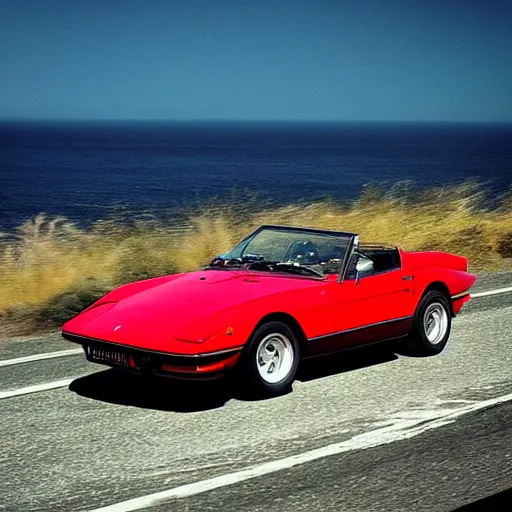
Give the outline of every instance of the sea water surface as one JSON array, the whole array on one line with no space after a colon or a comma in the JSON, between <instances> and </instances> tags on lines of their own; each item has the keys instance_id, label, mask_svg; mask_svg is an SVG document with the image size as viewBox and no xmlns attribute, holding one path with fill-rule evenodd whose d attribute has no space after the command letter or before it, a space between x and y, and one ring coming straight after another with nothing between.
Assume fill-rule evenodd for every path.
<instances>
[{"instance_id":1,"label":"sea water surface","mask_svg":"<svg viewBox=\"0 0 512 512\"><path fill-rule=\"evenodd\" d=\"M456 184L472 179L488 183L493 194L501 194L512 184L512 125L483 124L361 123L214 122L5 122L0 122L0 231L8 231L41 212L54 216L64 216L82 224L107 216L121 204L129 214L136 215L144 211L163 212L191 204L198 205L215 196L229 201L235 190L242 196L248 191L273 204L284 204L325 198L348 199L357 197L365 185L376 181L390 186L398 181L409 180L422 187Z\"/></svg>"}]
</instances>

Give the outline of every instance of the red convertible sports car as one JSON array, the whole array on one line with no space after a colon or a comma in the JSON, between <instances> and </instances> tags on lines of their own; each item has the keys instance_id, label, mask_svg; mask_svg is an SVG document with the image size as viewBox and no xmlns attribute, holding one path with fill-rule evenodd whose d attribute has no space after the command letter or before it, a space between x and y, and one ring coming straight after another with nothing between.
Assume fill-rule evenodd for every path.
<instances>
[{"instance_id":1,"label":"red convertible sports car","mask_svg":"<svg viewBox=\"0 0 512 512\"><path fill-rule=\"evenodd\" d=\"M417 355L435 355L442 351L449 338L452 320L470 298L469 290L477 278L467 272L467 260L460 256L439 252L407 252L398 247L359 244L358 234L283 226L263 225L229 252L215 258L203 270L140 281L113 290L64 325L62 334L67 339L82 345L89 360L136 373L190 379L212 379L231 372L252 391L267 396L281 393L293 383L300 360L382 341L402 338Z\"/></svg>"}]
</instances>

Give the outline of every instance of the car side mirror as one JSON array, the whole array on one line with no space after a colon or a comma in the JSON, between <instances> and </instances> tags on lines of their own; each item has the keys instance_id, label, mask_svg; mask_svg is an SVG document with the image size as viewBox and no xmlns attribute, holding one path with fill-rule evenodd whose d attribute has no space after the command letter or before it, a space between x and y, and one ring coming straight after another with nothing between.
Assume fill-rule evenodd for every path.
<instances>
[{"instance_id":1,"label":"car side mirror","mask_svg":"<svg viewBox=\"0 0 512 512\"><path fill-rule=\"evenodd\" d=\"M373 270L373 262L371 259L364 257L359 257L359 258L356 265L356 272L360 273L361 272L367 272Z\"/></svg>"},{"instance_id":2,"label":"car side mirror","mask_svg":"<svg viewBox=\"0 0 512 512\"><path fill-rule=\"evenodd\" d=\"M372 260L363 256L359 256L359 257L356 264L356 286L359 282L360 278L360 273L363 272L368 272L374 269L373 261Z\"/></svg>"}]
</instances>

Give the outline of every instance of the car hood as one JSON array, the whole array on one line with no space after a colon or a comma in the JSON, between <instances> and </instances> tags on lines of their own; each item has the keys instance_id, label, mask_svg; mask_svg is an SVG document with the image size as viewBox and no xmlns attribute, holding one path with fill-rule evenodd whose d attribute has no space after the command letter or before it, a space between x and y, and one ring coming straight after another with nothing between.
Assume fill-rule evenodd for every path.
<instances>
[{"instance_id":1,"label":"car hood","mask_svg":"<svg viewBox=\"0 0 512 512\"><path fill-rule=\"evenodd\" d=\"M198 333L197 326L214 317L223 311L247 304L269 295L316 286L324 282L314 279L258 272L219 270L204 270L185 274L135 283L111 292L63 326L63 331L73 334L153 350L172 351L173 347L180 352L193 352L203 340L214 333L204 329L201 339L191 333ZM182 342L196 345L196 347L178 346ZM215 328L213 321L211 329Z\"/></svg>"}]
</instances>

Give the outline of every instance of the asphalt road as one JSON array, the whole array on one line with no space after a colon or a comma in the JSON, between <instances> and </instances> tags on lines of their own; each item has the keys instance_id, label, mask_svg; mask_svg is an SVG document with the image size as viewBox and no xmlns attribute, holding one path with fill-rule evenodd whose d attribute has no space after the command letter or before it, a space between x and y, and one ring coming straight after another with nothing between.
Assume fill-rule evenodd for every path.
<instances>
[{"instance_id":1,"label":"asphalt road","mask_svg":"<svg viewBox=\"0 0 512 512\"><path fill-rule=\"evenodd\" d=\"M496 495L512 486L512 405L508 403L498 408L482 411L433 432L425 433L410 440L393 443L362 451L353 451L341 457L326 457L293 469L276 473L188 498L166 503L150 510L181 512L196 511L283 512L320 510L324 512L356 511L420 511L455 510L463 504L473 503L483 497L490 498L480 504L485 511L499 510L508 511L512 510L512 494L502 494L502 504L494 502Z\"/></svg>"},{"instance_id":2,"label":"asphalt road","mask_svg":"<svg viewBox=\"0 0 512 512\"><path fill-rule=\"evenodd\" d=\"M67 378L72 379L71 386L1 399L0 511L49 511L90 510L197 482L220 487L200 493L200 484L187 489L188 497L165 499L149 509L161 511L280 511L453 510L475 500L512 488L512 347L512 293L475 298L455 321L450 343L441 356L424 359L404 357L384 348L315 360L303 365L292 393L272 400L246 402L222 383L202 385L166 382L148 385L87 362L79 355L0 367L0 392ZM70 348L57 334L41 338L11 340L0 343L0 360ZM512 285L511 275L483 275L477 291ZM482 504L482 510L511 510L512 497L502 494L502 501L508 499L508 508ZM306 453L311 458L296 466L290 457ZM270 461L281 461L285 466L277 472ZM249 479L239 472L255 467Z\"/></svg>"}]
</instances>

